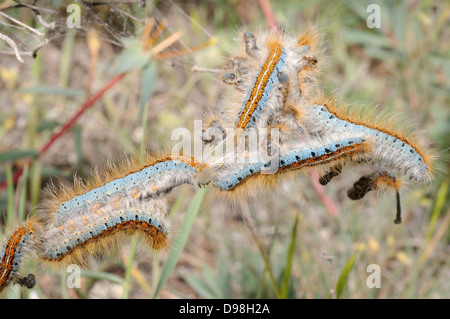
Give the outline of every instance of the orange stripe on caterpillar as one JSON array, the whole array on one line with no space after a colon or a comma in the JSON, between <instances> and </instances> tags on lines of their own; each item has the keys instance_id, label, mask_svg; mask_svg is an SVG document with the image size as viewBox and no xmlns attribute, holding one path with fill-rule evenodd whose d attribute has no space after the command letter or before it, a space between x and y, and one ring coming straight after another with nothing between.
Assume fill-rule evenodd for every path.
<instances>
[{"instance_id":1,"label":"orange stripe on caterpillar","mask_svg":"<svg viewBox=\"0 0 450 319\"><path fill-rule=\"evenodd\" d=\"M28 251L33 244L35 239L35 229L31 221L22 226L18 228L12 233L1 247L0 256L0 292L2 291L14 280L18 273L22 261Z\"/></svg>"},{"instance_id":2,"label":"orange stripe on caterpillar","mask_svg":"<svg viewBox=\"0 0 450 319\"><path fill-rule=\"evenodd\" d=\"M425 147L420 147L413 141L417 139L412 135L407 137L399 131L393 129L392 121L387 121L384 119L370 119L371 114L367 115L363 118L356 115L354 109L351 114L348 112L343 112L342 108L335 107L331 100L322 101L303 108L303 120L308 129L313 133L327 134L331 132L338 134L356 136L360 136L373 141L373 149L372 156L379 161L380 170L385 170L389 172L393 175L406 175L415 180L421 182L431 178L433 170L433 156L429 154Z\"/></svg>"},{"instance_id":3,"label":"orange stripe on caterpillar","mask_svg":"<svg viewBox=\"0 0 450 319\"><path fill-rule=\"evenodd\" d=\"M293 170L301 169L305 167L311 167L319 165L324 165L345 157L350 157L358 153L365 153L369 147L366 141L360 138L346 139L337 141L313 148L305 146L303 149L294 149L279 157L278 169L277 174ZM257 162L251 163L241 164L239 168L226 168L217 174L213 185L223 191L232 191L241 186L249 179L262 173L264 169L270 166L270 163Z\"/></svg>"},{"instance_id":4,"label":"orange stripe on caterpillar","mask_svg":"<svg viewBox=\"0 0 450 319\"><path fill-rule=\"evenodd\" d=\"M158 205L153 205L152 202L134 202L130 208L122 208L93 218L82 216L57 228L52 227L48 229L37 249L37 253L38 257L45 261L70 263L75 262L81 262L92 252L106 246L108 242L107 239L119 233L132 234L137 231L145 235L151 247L158 250L166 247L168 243L168 223L166 219L166 212L155 211Z\"/></svg>"},{"instance_id":5,"label":"orange stripe on caterpillar","mask_svg":"<svg viewBox=\"0 0 450 319\"><path fill-rule=\"evenodd\" d=\"M256 121L263 111L277 79L278 74L280 73L284 66L286 54L280 43L277 41L271 41L268 45L270 49L269 56L261 67L258 73L255 77L252 85L238 115L238 120L236 124L236 128L246 129L255 125Z\"/></svg>"},{"instance_id":6,"label":"orange stripe on caterpillar","mask_svg":"<svg viewBox=\"0 0 450 319\"><path fill-rule=\"evenodd\" d=\"M343 156L347 156L352 155L356 153L361 153L365 152L368 148L367 143L363 140L352 144L352 141L345 141L350 145L339 146L336 150L332 151L325 148L326 153L321 155L317 156L294 162L288 165L282 165L280 160L280 171L283 172L288 170L292 170L319 165L327 164Z\"/></svg>"}]
</instances>

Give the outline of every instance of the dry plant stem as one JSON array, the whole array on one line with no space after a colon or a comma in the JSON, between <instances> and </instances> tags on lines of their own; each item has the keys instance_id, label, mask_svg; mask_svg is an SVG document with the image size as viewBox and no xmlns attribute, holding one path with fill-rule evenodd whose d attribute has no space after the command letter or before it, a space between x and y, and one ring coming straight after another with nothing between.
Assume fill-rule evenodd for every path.
<instances>
[{"instance_id":1,"label":"dry plant stem","mask_svg":"<svg viewBox=\"0 0 450 319\"><path fill-rule=\"evenodd\" d=\"M49 43L52 39L44 39L44 41L31 51L19 51L18 53L22 56L30 56L34 58L36 58L38 51L43 47ZM17 53L9 52L0 51L0 55L12 55ZM59 37L57 37L53 38L54 39Z\"/></svg>"},{"instance_id":2,"label":"dry plant stem","mask_svg":"<svg viewBox=\"0 0 450 319\"><path fill-rule=\"evenodd\" d=\"M25 24L20 21L15 19L1 11L0 10L0 15L23 27L38 35L42 38L46 37L45 36L45 34L40 32L33 28Z\"/></svg>"},{"instance_id":3,"label":"dry plant stem","mask_svg":"<svg viewBox=\"0 0 450 319\"><path fill-rule=\"evenodd\" d=\"M191 72L195 73L195 72L212 73L219 73L224 72L220 69L215 69L205 68L194 65L191 69Z\"/></svg>"},{"instance_id":4,"label":"dry plant stem","mask_svg":"<svg viewBox=\"0 0 450 319\"><path fill-rule=\"evenodd\" d=\"M87 98L91 97L92 90L92 86L95 76L96 67L98 59L98 54L100 47L98 36L97 32L93 30L89 30L87 36L87 41L90 53L89 77L88 79L87 90Z\"/></svg>"},{"instance_id":5,"label":"dry plant stem","mask_svg":"<svg viewBox=\"0 0 450 319\"><path fill-rule=\"evenodd\" d=\"M167 23L164 18L160 21L156 19L151 19L146 27L151 27L150 22L156 25L152 28L155 28L154 31L148 30L148 34L145 41L144 40L145 46L149 48L153 46L160 37L162 33L166 30L166 23Z\"/></svg>"},{"instance_id":6,"label":"dry plant stem","mask_svg":"<svg viewBox=\"0 0 450 319\"><path fill-rule=\"evenodd\" d=\"M34 58L36 58L37 53L39 50L50 42L51 41L47 39L43 39L45 40L31 52L31 56Z\"/></svg>"},{"instance_id":7,"label":"dry plant stem","mask_svg":"<svg viewBox=\"0 0 450 319\"><path fill-rule=\"evenodd\" d=\"M42 17L38 11L35 11L35 13L37 17L37 19L41 25L49 29L53 29L52 30L55 28L56 24L55 22L47 23Z\"/></svg>"},{"instance_id":8,"label":"dry plant stem","mask_svg":"<svg viewBox=\"0 0 450 319\"><path fill-rule=\"evenodd\" d=\"M421 269L430 256L433 251L447 231L448 231L450 223L450 212L448 212L441 225L437 232L435 234L430 242L426 247L419 259L419 269Z\"/></svg>"},{"instance_id":9,"label":"dry plant stem","mask_svg":"<svg viewBox=\"0 0 450 319\"><path fill-rule=\"evenodd\" d=\"M154 22L155 21L151 18L147 20L146 21L145 26L141 39L142 44L144 48L144 50L148 50L150 48L151 44L149 44L149 41L151 40L146 40L149 38L152 26Z\"/></svg>"},{"instance_id":10,"label":"dry plant stem","mask_svg":"<svg viewBox=\"0 0 450 319\"><path fill-rule=\"evenodd\" d=\"M19 220L18 216L19 216L18 210L19 208L19 203L20 191L23 186L23 175L19 178L16 189L15 188L14 199L14 212L13 217L14 221L14 225L18 224Z\"/></svg>"},{"instance_id":11,"label":"dry plant stem","mask_svg":"<svg viewBox=\"0 0 450 319\"><path fill-rule=\"evenodd\" d=\"M33 53L29 51L19 51L17 52L21 55L19 56L32 56ZM16 52L6 51L0 51L0 55L16 55Z\"/></svg>"},{"instance_id":12,"label":"dry plant stem","mask_svg":"<svg viewBox=\"0 0 450 319\"><path fill-rule=\"evenodd\" d=\"M24 61L20 55L16 44L12 39L5 35L1 33L0 34L0 39L4 40L5 41L13 48L17 59L20 63L24 63Z\"/></svg>"},{"instance_id":13,"label":"dry plant stem","mask_svg":"<svg viewBox=\"0 0 450 319\"><path fill-rule=\"evenodd\" d=\"M140 19L139 19L128 13L118 8L111 7L110 10L112 12L118 12L123 15L131 19L140 23L144 22L144 20Z\"/></svg>"},{"instance_id":14,"label":"dry plant stem","mask_svg":"<svg viewBox=\"0 0 450 319\"><path fill-rule=\"evenodd\" d=\"M154 55L156 55L160 53L160 52L168 47L180 39L182 35L182 33L181 31L177 31L177 32L173 34L169 37L154 47L152 48L150 52Z\"/></svg>"},{"instance_id":15,"label":"dry plant stem","mask_svg":"<svg viewBox=\"0 0 450 319\"><path fill-rule=\"evenodd\" d=\"M40 7L35 6L21 1L15 0L14 2L18 3L18 5L16 6L5 8L4 10L12 8L27 7L34 10L41 12L46 12L55 14L59 12L56 10Z\"/></svg>"},{"instance_id":16,"label":"dry plant stem","mask_svg":"<svg viewBox=\"0 0 450 319\"><path fill-rule=\"evenodd\" d=\"M55 28L56 24L55 22L47 23L42 17L40 13L40 10L42 10L42 8L39 8L16 0L14 1L20 5L16 7L18 7L22 6L30 8L35 14L39 23L43 26L52 30ZM48 12L57 13L57 11L53 10L45 10Z\"/></svg>"},{"instance_id":17,"label":"dry plant stem","mask_svg":"<svg viewBox=\"0 0 450 319\"><path fill-rule=\"evenodd\" d=\"M156 54L156 58L161 59L165 59L172 58L178 56L189 54L193 52L195 52L210 46L214 44L215 43L215 39L214 38L209 40L209 41L199 45L176 51L162 52L157 55Z\"/></svg>"}]
</instances>

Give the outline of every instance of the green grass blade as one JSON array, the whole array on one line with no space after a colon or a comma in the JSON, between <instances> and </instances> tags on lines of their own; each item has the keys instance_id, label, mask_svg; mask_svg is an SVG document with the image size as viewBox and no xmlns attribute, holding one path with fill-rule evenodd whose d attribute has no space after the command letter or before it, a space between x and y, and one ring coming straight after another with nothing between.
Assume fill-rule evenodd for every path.
<instances>
[{"instance_id":1,"label":"green grass blade","mask_svg":"<svg viewBox=\"0 0 450 319\"><path fill-rule=\"evenodd\" d=\"M296 214L295 218L293 228L292 227L291 239L287 256L286 261L286 268L285 268L283 280L280 289L280 294L283 299L287 298L289 290L289 283L292 265L292 262L295 250L295 242L297 231L298 220L298 216Z\"/></svg>"},{"instance_id":2,"label":"green grass blade","mask_svg":"<svg viewBox=\"0 0 450 319\"><path fill-rule=\"evenodd\" d=\"M428 243L432 238L437 225L438 220L441 212L446 202L448 190L449 183L450 179L445 179L447 180L444 180L439 189L437 194L435 203L431 216L427 234L426 239Z\"/></svg>"},{"instance_id":3,"label":"green grass blade","mask_svg":"<svg viewBox=\"0 0 450 319\"><path fill-rule=\"evenodd\" d=\"M344 268L341 273L336 284L336 298L340 298L347 283L348 277L350 272L353 267L356 256L356 253L354 253L350 260L349 260Z\"/></svg>"},{"instance_id":4,"label":"green grass blade","mask_svg":"<svg viewBox=\"0 0 450 319\"><path fill-rule=\"evenodd\" d=\"M69 299L69 296L67 284L67 274L62 268L59 272L60 281L60 285L61 291L62 299Z\"/></svg>"},{"instance_id":5,"label":"green grass blade","mask_svg":"<svg viewBox=\"0 0 450 319\"><path fill-rule=\"evenodd\" d=\"M29 166L27 163L24 167L23 173L21 179L21 186L19 198L18 211L18 219L19 221L23 221L25 220L26 210L26 205L27 187L29 172Z\"/></svg>"},{"instance_id":6,"label":"green grass blade","mask_svg":"<svg viewBox=\"0 0 450 319\"><path fill-rule=\"evenodd\" d=\"M30 203L31 207L36 207L39 201L41 190L42 173L42 169L39 161L32 161L30 172Z\"/></svg>"},{"instance_id":7,"label":"green grass blade","mask_svg":"<svg viewBox=\"0 0 450 319\"><path fill-rule=\"evenodd\" d=\"M75 150L76 150L77 158L77 166L81 166L84 160L83 158L82 145L82 126L77 124L73 126L72 130L74 134Z\"/></svg>"},{"instance_id":8,"label":"green grass blade","mask_svg":"<svg viewBox=\"0 0 450 319\"><path fill-rule=\"evenodd\" d=\"M217 291L210 286L204 279L194 275L190 275L190 276L185 277L185 279L190 287L203 298L211 299L224 298L219 294L217 294Z\"/></svg>"},{"instance_id":9,"label":"green grass blade","mask_svg":"<svg viewBox=\"0 0 450 319\"><path fill-rule=\"evenodd\" d=\"M218 277L210 267L204 266L202 269L202 277L205 284L208 287L215 297L213 298L224 298L222 295L221 288L219 284Z\"/></svg>"},{"instance_id":10,"label":"green grass blade","mask_svg":"<svg viewBox=\"0 0 450 319\"><path fill-rule=\"evenodd\" d=\"M162 287L167 280L170 274L175 267L179 257L181 253L184 248L197 215L206 192L206 188L201 188L196 193L187 210L186 215L180 227L176 237L175 237L173 245L168 258L165 264L160 278L157 286L154 293L153 298L156 298Z\"/></svg>"},{"instance_id":11,"label":"green grass blade","mask_svg":"<svg viewBox=\"0 0 450 319\"><path fill-rule=\"evenodd\" d=\"M31 156L36 157L37 155L37 151L33 150L12 150L14 151L5 152L0 154L0 162L14 161L15 160Z\"/></svg>"},{"instance_id":12,"label":"green grass blade","mask_svg":"<svg viewBox=\"0 0 450 319\"><path fill-rule=\"evenodd\" d=\"M7 192L7 209L6 216L7 224L11 226L12 225L14 225L14 191L13 174L11 165L7 165L6 170Z\"/></svg>"},{"instance_id":13,"label":"green grass blade","mask_svg":"<svg viewBox=\"0 0 450 319\"><path fill-rule=\"evenodd\" d=\"M151 53L145 50L141 44L141 43L136 41L130 40L126 48L121 53L118 59L118 64L114 72L114 76L115 75L135 69L142 68L146 65L151 57Z\"/></svg>"},{"instance_id":14,"label":"green grass blade","mask_svg":"<svg viewBox=\"0 0 450 319\"><path fill-rule=\"evenodd\" d=\"M123 283L123 294L122 298L124 299L128 299L129 297L130 290L131 286L131 275L133 264L134 262L137 249L138 239L138 235L137 237L136 235L132 237L130 244L130 252L128 261L128 265L126 267L125 279Z\"/></svg>"},{"instance_id":15,"label":"green grass blade","mask_svg":"<svg viewBox=\"0 0 450 319\"><path fill-rule=\"evenodd\" d=\"M168 217L170 221L173 217L178 211L180 207L183 202L185 197L186 197L188 192L188 188L187 187L183 187L176 201L172 206L172 207L169 212Z\"/></svg>"},{"instance_id":16,"label":"green grass blade","mask_svg":"<svg viewBox=\"0 0 450 319\"><path fill-rule=\"evenodd\" d=\"M232 291L233 293L232 284L232 277L229 271L227 270L226 265L226 258L225 254L222 250L219 256L218 263L217 268L218 266L218 275L219 285L221 289L221 298L230 299L232 298Z\"/></svg>"},{"instance_id":17,"label":"green grass blade","mask_svg":"<svg viewBox=\"0 0 450 319\"><path fill-rule=\"evenodd\" d=\"M124 283L124 279L112 273L101 271L100 271L81 270L81 271L80 275L83 277L98 280L106 280L113 283L122 284Z\"/></svg>"}]
</instances>

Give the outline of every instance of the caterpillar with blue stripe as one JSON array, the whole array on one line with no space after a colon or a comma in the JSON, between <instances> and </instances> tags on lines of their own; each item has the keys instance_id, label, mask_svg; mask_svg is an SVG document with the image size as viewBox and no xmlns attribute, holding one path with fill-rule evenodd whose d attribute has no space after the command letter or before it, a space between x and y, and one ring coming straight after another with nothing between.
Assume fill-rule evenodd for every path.
<instances>
[{"instance_id":1,"label":"caterpillar with blue stripe","mask_svg":"<svg viewBox=\"0 0 450 319\"><path fill-rule=\"evenodd\" d=\"M253 127L263 111L266 105L280 73L284 66L286 57L286 53L284 48L282 48L279 42L274 41L267 44L270 49L270 52L266 60L258 72L254 79L250 89L238 114L238 120L236 124L237 128L245 129ZM244 34L248 37L248 33Z\"/></svg>"},{"instance_id":2,"label":"caterpillar with blue stripe","mask_svg":"<svg viewBox=\"0 0 450 319\"><path fill-rule=\"evenodd\" d=\"M319 184L326 185L339 176L345 169L362 165L372 167L372 173L365 175L348 188L348 197L353 200L361 199L372 190L392 189L396 192L397 208L396 223L399 223L401 210L399 189L408 182L429 182L433 179L435 155L432 150L414 134L408 134L405 127L397 129L399 121L392 117L370 116L376 111L370 111L362 116L363 108L347 109L335 106L332 98L320 98L323 94L317 84L320 76L320 39L313 28L295 38L282 33L267 32L256 36L248 32L242 34L244 53L230 58L224 65L222 79L228 92L217 104L217 110L207 117L204 133L204 143L218 149L235 142L238 146L226 152L222 158L212 163L216 174L214 184L222 193L229 193L231 198L247 194L254 186L273 187L278 177L286 173L281 162L288 152L297 150L303 159L313 161L314 165L301 165L300 168L314 168L320 173ZM328 141L333 140L338 143L345 140L363 139L365 147L357 150L358 156L342 156L335 160L323 160L304 157L306 151L315 149L321 155L324 149L331 151ZM247 161L249 157L255 157L254 147L248 148L248 141L239 138L251 135L248 131L267 132L267 140L258 140L257 149L271 153L278 152L280 157L269 161ZM277 171L272 174L263 174L265 165L279 161ZM275 139L271 135L272 128L280 132ZM237 122L230 121L237 113ZM230 157L238 161L229 163ZM214 136L224 137L217 140Z\"/></svg>"},{"instance_id":3,"label":"caterpillar with blue stripe","mask_svg":"<svg viewBox=\"0 0 450 319\"><path fill-rule=\"evenodd\" d=\"M167 206L165 197L173 188L185 184L190 184L200 187L207 185L211 179L212 173L208 165L197 162L192 158L178 155L166 155L155 158L149 154L142 165L138 159L133 159L113 167L103 175L96 174L85 184L78 182L74 186L50 187L47 191L49 195L49 200L44 202L38 210L38 214L45 223L46 231L43 240L44 244L38 247L38 256L47 261L82 260L83 248L93 246L98 243L103 244L102 238L130 229L138 228L145 234L151 233L150 240L152 248L159 249L166 246L168 229L166 220Z\"/></svg>"},{"instance_id":4,"label":"caterpillar with blue stripe","mask_svg":"<svg viewBox=\"0 0 450 319\"><path fill-rule=\"evenodd\" d=\"M213 185L222 191L231 192L243 187L248 182L256 179L256 187L268 180L272 180L292 171L299 171L308 168L319 166L323 169L329 165L350 161L356 161L364 157L365 152L371 147L363 138L349 138L347 139L331 141L315 147L304 145L300 148L289 149L271 160L277 161L277 171L272 174L264 175L264 169L270 166L269 161L259 161L234 165L232 169L218 170Z\"/></svg>"},{"instance_id":5,"label":"caterpillar with blue stripe","mask_svg":"<svg viewBox=\"0 0 450 319\"><path fill-rule=\"evenodd\" d=\"M68 215L73 216L78 214L83 215L90 210L97 210L114 202L119 202L128 198L136 198L140 199L155 198L163 196L169 192L175 187L186 183L201 186L208 184L211 173L207 165L195 162L192 158L168 155L158 159L154 159L149 156L146 160L147 164L141 165L131 162L121 167L120 165L110 171L105 178L97 176L86 185L78 183L78 187L72 188L70 187L59 190L52 197L57 199L62 202L58 206L54 219L55 226L59 226ZM54 211L53 207L47 209Z\"/></svg>"},{"instance_id":6,"label":"caterpillar with blue stripe","mask_svg":"<svg viewBox=\"0 0 450 319\"><path fill-rule=\"evenodd\" d=\"M130 201L115 209L103 210L99 213L90 215L88 214L71 219L60 226L48 225L47 229L42 239L42 243L36 247L36 252L37 256L44 261L52 263L61 263L68 264L75 263L83 263L87 257L94 251L100 251L111 245L106 239L114 239L114 236L121 234L132 234L138 231L143 234L152 249L158 250L167 247L168 239L167 205L165 199L154 199L149 201L142 201L138 200Z\"/></svg>"},{"instance_id":7,"label":"caterpillar with blue stripe","mask_svg":"<svg viewBox=\"0 0 450 319\"><path fill-rule=\"evenodd\" d=\"M12 282L31 288L34 281L34 275L20 276L19 269L25 256L31 255L38 260L51 266L67 265L72 263L85 264L89 256L96 252L103 251L111 247L113 241L124 235L131 235L137 232L143 235L151 248L155 250L165 249L169 244L170 227L167 216L168 208L165 196L174 188L188 183L200 188L210 183L212 174L209 164L196 162L193 158L179 155L167 155L156 158L148 155L142 164L136 157L113 166L103 174L95 173L86 183L76 179L73 186L62 184L58 187L50 184L46 190L48 198L39 205L35 218L30 219L25 225L18 228L0 245L0 293Z\"/></svg>"},{"instance_id":8,"label":"caterpillar with blue stripe","mask_svg":"<svg viewBox=\"0 0 450 319\"><path fill-rule=\"evenodd\" d=\"M328 101L324 101L307 106L309 112L305 112L305 118L313 133L325 134L330 131L344 135L350 134L372 140L374 145L372 153L374 159L378 161L379 170L389 171L398 177L403 176L418 182L423 182L431 179L433 174L433 155L427 152L425 145L421 145L416 136L412 135L408 136L400 130L393 129L394 124L390 121L386 119L382 120L370 119L373 115L367 113L364 120L353 114L360 114L359 110L355 109L350 112L343 107L338 107L330 98Z\"/></svg>"},{"instance_id":9,"label":"caterpillar with blue stripe","mask_svg":"<svg viewBox=\"0 0 450 319\"><path fill-rule=\"evenodd\" d=\"M173 154L154 157L148 155L143 162L134 158L112 166L104 173L95 173L86 181L75 179L74 185L62 184L58 187L52 184L46 190L48 198L39 205L37 216L18 228L5 239L0 247L0 292L13 282L26 286L33 286L34 276L22 277L19 268L27 255L32 255L44 263L55 266L73 263L84 263L92 253L107 249L115 239L138 232L143 235L152 249L158 250L167 247L170 240L170 227L167 216L168 207L166 196L173 188L186 184L202 187L211 184L221 194L233 199L244 199L255 189L273 188L280 179L293 174L307 175L310 169L319 173L319 183L325 186L350 169L356 172L360 165L369 166L372 171L362 176L347 188L347 196L352 200L360 200L373 190L393 189L396 193L396 224L401 222L400 188L410 180L418 183L431 181L434 174L434 153L413 134L407 134L405 129L396 129L395 119L388 120L370 114L362 115L358 108L352 110L337 106L332 99L322 98L318 82L320 72L319 63L320 44L316 32L312 29L296 37L274 32L266 32L257 36L249 32L242 33L243 53L227 59L220 74L227 91L217 103L215 110L205 117L202 138L205 147L218 150L225 148L225 152L217 157L207 156L199 159Z\"/></svg>"},{"instance_id":10,"label":"caterpillar with blue stripe","mask_svg":"<svg viewBox=\"0 0 450 319\"><path fill-rule=\"evenodd\" d=\"M230 58L225 63L223 67L222 80L227 90L217 106L218 127L227 128L233 128L244 131L251 128L264 127L270 115L282 112L285 107L290 107L290 102L293 98L302 100L306 92L312 93L317 80L316 76L318 72L318 60L316 56L318 52L319 42L316 32L312 29L295 38L275 32L265 32L258 36L248 32L244 32L241 38L245 48L244 53ZM205 129L209 128L211 120L207 123ZM282 90L282 95L278 93Z\"/></svg>"}]
</instances>

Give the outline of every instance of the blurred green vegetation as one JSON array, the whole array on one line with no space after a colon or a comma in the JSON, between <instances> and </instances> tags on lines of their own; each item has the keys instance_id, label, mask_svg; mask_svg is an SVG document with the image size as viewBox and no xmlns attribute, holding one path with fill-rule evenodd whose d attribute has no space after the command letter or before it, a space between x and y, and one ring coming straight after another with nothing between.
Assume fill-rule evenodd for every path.
<instances>
[{"instance_id":1,"label":"blurred green vegetation","mask_svg":"<svg viewBox=\"0 0 450 319\"><path fill-rule=\"evenodd\" d=\"M121 242L102 258L95 258L83 274L82 289L68 289L65 285L65 273L41 269L37 262L29 261L23 271L36 273L38 282L32 293L40 297L72 298L111 297L150 298L156 293L159 298L335 298L446 298L450 296L449 193L450 103L450 5L444 1L270 1L276 20L291 35L299 34L309 25L315 25L324 40L324 51L319 61L325 91L343 102L379 106L380 110L401 114L429 137L432 146L438 150L438 168L433 185L423 185L405 190L402 194L404 221L399 227L393 224L395 204L392 194L372 194L359 203L347 200L344 185L351 185L357 176L350 173L337 183L332 183L324 190L338 206L339 216L330 216L307 180L301 179L284 184L273 194L259 194L242 208L219 200L211 187L204 197L188 186L174 190L170 197L172 206L171 217L178 240L174 246L175 252L149 255L138 237L128 242ZM267 23L257 0L221 0L168 2L176 13L168 25L169 32L184 31L182 41L185 46L197 45L214 36L219 39L218 45L171 60L158 60L148 63L135 59L137 52L123 51L103 41L91 88L95 91L107 82L118 70L111 66L122 58L122 67L133 70L95 106L39 160L25 161L29 157L35 158L40 147L47 142L53 132L77 111L88 95L89 72L92 50L83 31L61 33L58 40L42 49L34 60L29 59L20 67L13 57L0 57L0 92L3 102L0 108L0 181L7 180L7 188L0 193L0 209L3 225L12 226L33 213L42 196L41 191L50 178L72 179L74 171L84 178L95 166L105 167L108 160L148 149L154 151L167 149L170 144L170 132L178 126L192 128L194 121L213 108L219 94L214 75L190 72L191 66L219 67L226 56L236 50L236 38L243 29L257 33ZM367 5L375 3L381 8L381 28L367 28ZM369 289L366 284L370 263L381 267L381 288ZM32 23L34 16L22 9L8 12L26 23ZM142 22L127 20L137 32L131 40L138 44L144 26ZM151 14L152 5L143 10L133 5L129 9L141 20ZM14 187L11 181L13 173L25 163L23 176ZM30 291L23 292L15 285L7 297L30 296Z\"/></svg>"}]
</instances>

